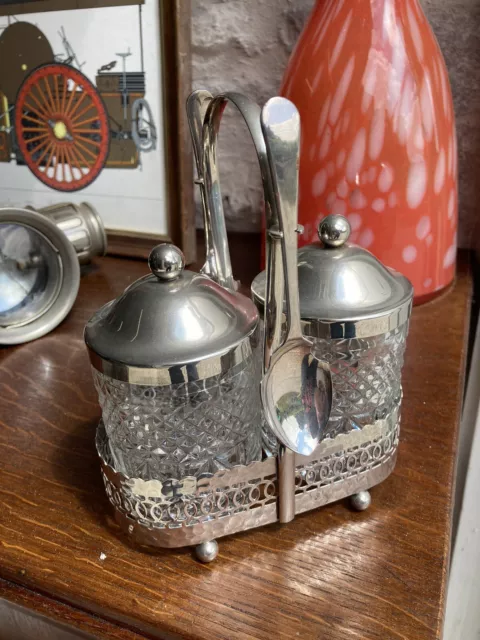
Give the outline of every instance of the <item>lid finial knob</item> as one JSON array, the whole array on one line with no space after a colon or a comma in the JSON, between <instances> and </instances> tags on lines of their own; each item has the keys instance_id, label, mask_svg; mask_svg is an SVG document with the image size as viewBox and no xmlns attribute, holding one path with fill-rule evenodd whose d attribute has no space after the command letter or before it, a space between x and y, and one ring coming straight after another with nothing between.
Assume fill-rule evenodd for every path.
<instances>
[{"instance_id":1,"label":"lid finial knob","mask_svg":"<svg viewBox=\"0 0 480 640\"><path fill-rule=\"evenodd\" d=\"M149 266L152 272L158 279L168 281L177 278L181 273L185 266L185 259L183 253L175 246L171 244L166 243L155 246L151 251L148 260Z\"/></svg>"},{"instance_id":2,"label":"lid finial knob","mask_svg":"<svg viewBox=\"0 0 480 640\"><path fill-rule=\"evenodd\" d=\"M331 247L333 248L342 246L348 239L350 235L351 229L349 222L344 216L332 214L322 220L318 228L318 234L320 239L326 247Z\"/></svg>"}]
</instances>

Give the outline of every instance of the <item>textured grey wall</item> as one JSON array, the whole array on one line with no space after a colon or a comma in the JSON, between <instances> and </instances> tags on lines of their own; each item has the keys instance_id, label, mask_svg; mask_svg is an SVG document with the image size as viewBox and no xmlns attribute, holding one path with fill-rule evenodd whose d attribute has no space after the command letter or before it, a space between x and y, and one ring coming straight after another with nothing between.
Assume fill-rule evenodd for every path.
<instances>
[{"instance_id":1,"label":"textured grey wall","mask_svg":"<svg viewBox=\"0 0 480 640\"><path fill-rule=\"evenodd\" d=\"M234 89L243 92L262 104L270 97L276 94L290 53L315 0L193 0L192 40L193 44L193 70L194 88L206 88L213 92ZM477 203L480 199L480 0L422 0L423 6L436 34L445 57L450 76L454 96L459 143L460 211L459 242L461 246L474 246L480 229L477 225ZM260 228L260 208L261 190L257 161L246 129L239 116L231 108L224 116L219 142L223 199L229 230L255 231ZM201 227L201 215L197 219Z\"/></svg>"}]
</instances>

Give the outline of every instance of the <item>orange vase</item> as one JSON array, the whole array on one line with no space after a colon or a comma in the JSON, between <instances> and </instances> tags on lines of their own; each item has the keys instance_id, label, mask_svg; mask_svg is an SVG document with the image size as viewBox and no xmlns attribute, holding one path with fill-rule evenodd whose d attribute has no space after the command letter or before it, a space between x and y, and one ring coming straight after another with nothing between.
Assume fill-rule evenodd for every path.
<instances>
[{"instance_id":1,"label":"orange vase","mask_svg":"<svg viewBox=\"0 0 480 640\"><path fill-rule=\"evenodd\" d=\"M351 240L370 250L385 264L405 274L414 285L416 303L426 300L453 281L455 271L457 212L457 155L453 105L447 71L435 37L417 0L318 0L289 62L280 92L295 103L301 113L302 125L299 220L306 227L300 245L317 240L316 228L320 220L329 213L346 214L352 227Z\"/></svg>"}]
</instances>

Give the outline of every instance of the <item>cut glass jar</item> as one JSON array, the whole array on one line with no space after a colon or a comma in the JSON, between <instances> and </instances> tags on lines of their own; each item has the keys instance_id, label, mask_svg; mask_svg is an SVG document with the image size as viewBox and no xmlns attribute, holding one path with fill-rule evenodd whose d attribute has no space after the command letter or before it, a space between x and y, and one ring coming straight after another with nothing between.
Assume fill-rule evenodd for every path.
<instances>
[{"instance_id":1,"label":"cut glass jar","mask_svg":"<svg viewBox=\"0 0 480 640\"><path fill-rule=\"evenodd\" d=\"M312 339L312 353L330 365L333 385L333 401L330 419L322 436L322 440L362 428L388 416L401 401L401 373L414 287L405 277L382 264L367 250L347 243L350 231L348 221L341 216L331 215L324 219L318 228L321 241L301 248L298 253L299 291L303 334ZM265 294L265 271L257 276L252 284L253 299L262 314ZM265 424L262 428L264 448L270 455L277 452L278 443Z\"/></svg>"},{"instance_id":2,"label":"cut glass jar","mask_svg":"<svg viewBox=\"0 0 480 640\"><path fill-rule=\"evenodd\" d=\"M252 302L244 296L221 286L205 275L184 270L182 252L170 245L160 245L152 251L149 261L152 273L131 284L121 297L100 309L87 324L85 334L109 446L116 470L130 477L164 482L189 476L199 477L239 464L246 464L261 459L259 379L249 340L257 325L258 314Z\"/></svg>"}]
</instances>

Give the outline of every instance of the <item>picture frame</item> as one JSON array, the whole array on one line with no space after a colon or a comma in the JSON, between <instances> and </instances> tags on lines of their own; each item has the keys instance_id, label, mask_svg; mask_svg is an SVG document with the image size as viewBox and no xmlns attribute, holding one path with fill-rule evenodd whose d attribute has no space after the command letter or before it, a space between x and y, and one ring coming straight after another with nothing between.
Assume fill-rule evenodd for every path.
<instances>
[{"instance_id":1,"label":"picture frame","mask_svg":"<svg viewBox=\"0 0 480 640\"><path fill-rule=\"evenodd\" d=\"M138 209L132 198L131 211L125 210L120 219L128 218L129 225L112 224L112 213L104 219L108 237L108 254L133 257L146 257L153 246L160 242L172 242L181 248L188 264L194 262L196 257L195 214L193 192L193 170L192 151L185 109L186 100L191 90L191 4L189 0L28 0L24 2L5 0L0 0L0 17L15 16L20 20L27 14L25 19L42 26L42 12L59 12L62 16L79 9L91 9L93 15L108 7L118 7L117 16L128 7L138 6L141 20L141 11L152 10L152 3L156 3L155 14L158 18L159 56L159 78L153 78L151 60L153 55L151 40L146 43L149 48L146 55L149 85L158 86L161 94L158 99L161 106L161 135L156 139L160 141L158 152L161 158L162 170L154 174L146 162L139 168L143 171L145 165L151 173L142 176L143 184L139 194L141 199L146 186L157 189L157 182L163 184L163 190L156 202L164 215L163 228L157 229L156 213L150 204L150 218L142 218L142 203L139 199ZM102 209L95 200L95 192L103 177L80 191L55 194L56 184L40 185L41 195L35 197L45 199L44 191L48 191L48 202L11 202L2 198L2 192L9 194L9 189L2 186L1 173L4 165L0 164L0 202L7 205L24 206L28 205L40 207L58 202L81 198L96 207L102 216ZM113 107L118 110L121 98L125 110L124 99L117 90L112 92L107 84L122 75L118 68L110 74L113 63L100 67L95 78L96 88L107 107L109 118ZM121 163L120 156L113 156L111 139L109 154L101 174L109 174L110 184L115 183L126 189L129 180L140 161L133 167L120 168L111 161ZM66 175L78 176L78 168L66 167ZM143 73L143 36L140 28L141 60ZM53 93L54 83L47 78L42 86L49 90L48 81ZM136 94L151 101L153 96L151 91L147 94ZM125 208L125 201L119 196L115 202ZM146 37L151 37L151 12ZM0 99L2 87L2 66L0 61ZM68 190L71 185L62 185L60 180L59 187ZM68 87L76 86L71 76ZM125 73L124 65L124 76L136 77L134 73ZM59 180L60 169L58 169L54 180ZM129 77L122 86L124 94ZM88 173L81 161L79 168ZM39 178L45 178L45 169L41 167L43 174ZM78 92L73 99L73 105L78 99ZM38 19L32 19L32 14L38 14ZM52 179L52 167L47 178ZM36 119L37 115L26 112L28 117L32 115ZM27 168L23 166L20 170L27 173ZM111 10L102 14L113 15ZM115 144L119 145L113 131ZM153 155L148 154L148 163ZM96 144L88 140L87 145ZM114 48L113 53L120 55ZM95 74L90 71L90 78ZM37 159L41 154L36 152ZM0 116L0 132L2 123ZM93 191L94 197L88 192ZM74 26L70 29L75 32Z\"/></svg>"}]
</instances>

